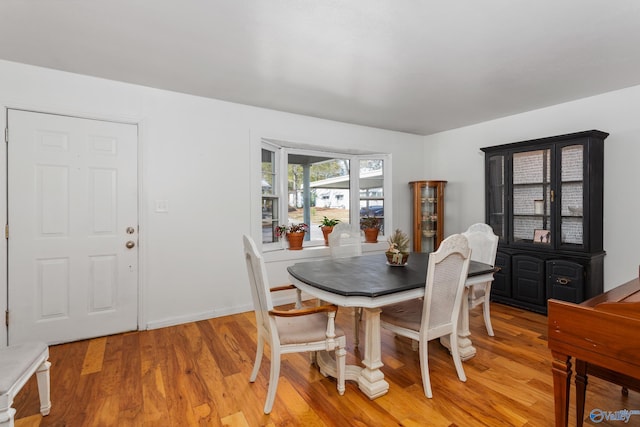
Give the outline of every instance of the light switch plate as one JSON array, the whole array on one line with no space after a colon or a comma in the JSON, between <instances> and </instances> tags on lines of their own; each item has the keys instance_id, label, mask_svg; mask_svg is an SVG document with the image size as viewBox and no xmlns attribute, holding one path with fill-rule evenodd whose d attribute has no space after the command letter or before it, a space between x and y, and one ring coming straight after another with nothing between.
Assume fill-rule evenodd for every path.
<instances>
[{"instance_id":1,"label":"light switch plate","mask_svg":"<svg viewBox=\"0 0 640 427\"><path fill-rule=\"evenodd\" d=\"M155 212L160 213L168 213L168 200L156 200L155 203Z\"/></svg>"}]
</instances>

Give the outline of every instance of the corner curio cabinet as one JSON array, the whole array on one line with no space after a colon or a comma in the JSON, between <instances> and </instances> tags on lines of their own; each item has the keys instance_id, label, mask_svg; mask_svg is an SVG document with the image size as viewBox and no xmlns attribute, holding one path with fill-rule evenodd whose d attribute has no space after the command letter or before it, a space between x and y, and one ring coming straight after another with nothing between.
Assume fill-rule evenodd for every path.
<instances>
[{"instance_id":1,"label":"corner curio cabinet","mask_svg":"<svg viewBox=\"0 0 640 427\"><path fill-rule=\"evenodd\" d=\"M411 187L413 206L413 252L432 252L436 250L443 239L444 233L444 188L447 181L414 181L409 183Z\"/></svg>"},{"instance_id":2,"label":"corner curio cabinet","mask_svg":"<svg viewBox=\"0 0 640 427\"><path fill-rule=\"evenodd\" d=\"M604 141L608 134L597 130L587 131L483 148L485 155L486 220L500 239L495 265L502 269L494 277L491 293L492 300L513 305L533 311L546 314L548 298L578 303L603 292L603 171Z\"/></svg>"}]
</instances>

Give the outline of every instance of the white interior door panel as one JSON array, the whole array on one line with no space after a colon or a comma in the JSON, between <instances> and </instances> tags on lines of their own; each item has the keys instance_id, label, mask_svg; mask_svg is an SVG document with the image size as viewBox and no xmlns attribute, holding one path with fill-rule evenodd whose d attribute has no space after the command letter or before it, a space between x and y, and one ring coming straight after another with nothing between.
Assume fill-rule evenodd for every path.
<instances>
[{"instance_id":1,"label":"white interior door panel","mask_svg":"<svg viewBox=\"0 0 640 427\"><path fill-rule=\"evenodd\" d=\"M137 125L117 123L9 109L8 114L8 268L9 344L38 339L53 344L137 329L138 286Z\"/></svg>"}]
</instances>

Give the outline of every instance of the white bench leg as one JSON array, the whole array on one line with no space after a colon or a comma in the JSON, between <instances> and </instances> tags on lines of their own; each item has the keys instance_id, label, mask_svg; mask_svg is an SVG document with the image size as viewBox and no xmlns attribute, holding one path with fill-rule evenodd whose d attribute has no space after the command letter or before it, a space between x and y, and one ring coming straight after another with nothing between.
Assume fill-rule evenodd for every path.
<instances>
[{"instance_id":1,"label":"white bench leg","mask_svg":"<svg viewBox=\"0 0 640 427\"><path fill-rule=\"evenodd\" d=\"M8 407L10 408L4 408L0 409L0 427L14 427L14 418L16 411L14 408Z\"/></svg>"},{"instance_id":2,"label":"white bench leg","mask_svg":"<svg viewBox=\"0 0 640 427\"><path fill-rule=\"evenodd\" d=\"M39 367L36 372L36 376L37 380L40 403L40 411L43 416L45 416L49 414L51 408L50 393L50 369L51 363L48 361L44 361Z\"/></svg>"},{"instance_id":3,"label":"white bench leg","mask_svg":"<svg viewBox=\"0 0 640 427\"><path fill-rule=\"evenodd\" d=\"M15 345L0 349L0 380L0 427L14 427L14 420L16 411L12 406L16 395L33 375L36 374L40 404L40 411L43 416L49 415L51 409L50 392L50 368L51 364L48 360L49 354L47 345L39 342L32 342Z\"/></svg>"}]
</instances>

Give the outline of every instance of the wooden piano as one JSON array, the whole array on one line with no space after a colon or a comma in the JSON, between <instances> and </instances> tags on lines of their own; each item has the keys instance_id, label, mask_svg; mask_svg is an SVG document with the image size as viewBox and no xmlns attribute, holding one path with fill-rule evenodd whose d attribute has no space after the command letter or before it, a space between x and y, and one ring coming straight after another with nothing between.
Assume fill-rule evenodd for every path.
<instances>
[{"instance_id":1,"label":"wooden piano","mask_svg":"<svg viewBox=\"0 0 640 427\"><path fill-rule=\"evenodd\" d=\"M577 426L582 426L584 415L584 401L588 374L599 377L629 389L640 391L640 277L602 294L578 304L549 299L548 304L548 346L553 355L552 370L553 376L556 426L567 426L571 370L571 356L576 360L576 398Z\"/></svg>"}]
</instances>

